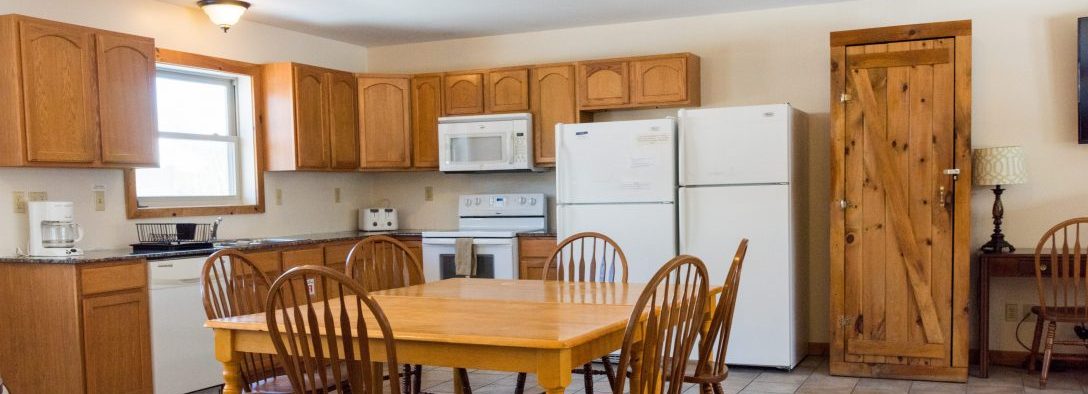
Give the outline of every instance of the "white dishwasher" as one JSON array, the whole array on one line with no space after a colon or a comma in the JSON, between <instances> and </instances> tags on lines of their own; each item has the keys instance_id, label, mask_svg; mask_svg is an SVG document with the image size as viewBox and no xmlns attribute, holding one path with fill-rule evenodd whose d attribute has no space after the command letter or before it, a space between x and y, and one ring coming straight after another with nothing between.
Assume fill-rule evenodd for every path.
<instances>
[{"instance_id":1,"label":"white dishwasher","mask_svg":"<svg viewBox=\"0 0 1088 394\"><path fill-rule=\"evenodd\" d=\"M149 261L149 282L154 390L158 394L181 394L223 384L221 364L214 358L214 342L212 330L202 326L206 319L200 288L200 275L206 256L187 258Z\"/></svg>"}]
</instances>

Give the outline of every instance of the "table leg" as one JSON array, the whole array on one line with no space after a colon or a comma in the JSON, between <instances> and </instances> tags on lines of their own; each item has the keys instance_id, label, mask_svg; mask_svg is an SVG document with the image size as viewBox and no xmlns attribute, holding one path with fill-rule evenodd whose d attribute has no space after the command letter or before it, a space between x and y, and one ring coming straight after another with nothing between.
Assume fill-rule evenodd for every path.
<instances>
[{"instance_id":1,"label":"table leg","mask_svg":"<svg viewBox=\"0 0 1088 394\"><path fill-rule=\"evenodd\" d=\"M988 378L989 360L989 302L989 281L990 283L988 264L984 263L979 263L979 277L978 320L978 341L979 377L984 378Z\"/></svg>"},{"instance_id":2,"label":"table leg","mask_svg":"<svg viewBox=\"0 0 1088 394\"><path fill-rule=\"evenodd\" d=\"M223 373L224 385L222 393L227 394L242 394L244 383L242 379L240 363L240 355L233 347L233 331L222 329L214 329L214 346L216 359L223 364Z\"/></svg>"},{"instance_id":3,"label":"table leg","mask_svg":"<svg viewBox=\"0 0 1088 394\"><path fill-rule=\"evenodd\" d=\"M538 384L549 394L557 394L564 393L571 380L571 356L569 348L559 350L543 350L539 353L537 363L537 370Z\"/></svg>"},{"instance_id":4,"label":"table leg","mask_svg":"<svg viewBox=\"0 0 1088 394\"><path fill-rule=\"evenodd\" d=\"M465 385L465 381L467 377L467 371L461 368L452 368L453 378L453 386L454 394L468 394L464 389Z\"/></svg>"}]
</instances>

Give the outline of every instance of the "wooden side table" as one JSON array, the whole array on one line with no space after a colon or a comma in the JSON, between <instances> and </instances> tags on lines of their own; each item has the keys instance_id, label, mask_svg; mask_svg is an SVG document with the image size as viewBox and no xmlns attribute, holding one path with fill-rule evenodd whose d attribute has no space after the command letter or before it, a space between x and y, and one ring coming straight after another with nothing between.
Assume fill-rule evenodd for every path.
<instances>
[{"instance_id":1,"label":"wooden side table","mask_svg":"<svg viewBox=\"0 0 1088 394\"><path fill-rule=\"evenodd\" d=\"M989 289L990 277L1026 277L1035 278L1035 260L1034 251L1027 253L1004 253L988 254L984 253L979 255L978 312L978 343L979 377L988 378L989 358ZM1045 273L1050 263L1050 257L1048 253L1044 253L1040 258ZM1031 301L1037 303L1037 298Z\"/></svg>"}]
</instances>

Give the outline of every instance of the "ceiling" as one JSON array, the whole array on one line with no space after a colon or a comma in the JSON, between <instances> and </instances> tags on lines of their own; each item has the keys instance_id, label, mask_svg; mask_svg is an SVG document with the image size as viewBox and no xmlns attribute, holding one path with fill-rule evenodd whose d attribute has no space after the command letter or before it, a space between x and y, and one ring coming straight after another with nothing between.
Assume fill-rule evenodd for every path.
<instances>
[{"instance_id":1,"label":"ceiling","mask_svg":"<svg viewBox=\"0 0 1088 394\"><path fill-rule=\"evenodd\" d=\"M364 46L375 46L493 35L690 16L834 2L843 0L300 0L248 0L253 4L240 23L249 20ZM196 0L161 0L171 3L195 8Z\"/></svg>"}]
</instances>

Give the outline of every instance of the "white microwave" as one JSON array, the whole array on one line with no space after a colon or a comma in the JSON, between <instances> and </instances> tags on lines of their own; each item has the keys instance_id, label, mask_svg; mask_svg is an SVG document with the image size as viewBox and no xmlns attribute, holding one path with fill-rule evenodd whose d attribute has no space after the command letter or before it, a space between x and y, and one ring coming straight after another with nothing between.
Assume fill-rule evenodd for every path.
<instances>
[{"instance_id":1,"label":"white microwave","mask_svg":"<svg viewBox=\"0 0 1088 394\"><path fill-rule=\"evenodd\" d=\"M533 157L532 115L528 113L503 114L470 116L442 117L438 119L439 170L445 172L519 171L534 171Z\"/></svg>"}]
</instances>

